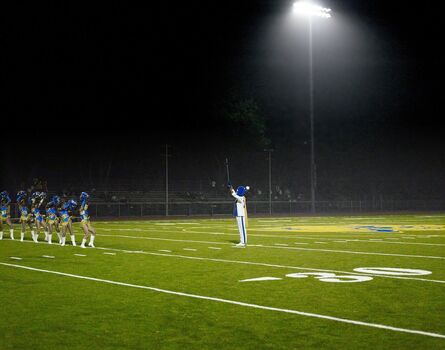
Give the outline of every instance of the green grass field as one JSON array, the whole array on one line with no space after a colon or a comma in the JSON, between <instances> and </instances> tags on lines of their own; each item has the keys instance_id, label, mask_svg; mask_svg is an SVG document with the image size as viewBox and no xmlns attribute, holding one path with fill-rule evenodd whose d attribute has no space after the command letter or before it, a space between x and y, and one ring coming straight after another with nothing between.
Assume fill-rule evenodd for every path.
<instances>
[{"instance_id":1,"label":"green grass field","mask_svg":"<svg viewBox=\"0 0 445 350\"><path fill-rule=\"evenodd\" d=\"M397 216L262 218L249 219L249 245L246 249L234 248L238 236L235 219L214 219L210 220L186 219L149 221L93 222L97 230L96 249L32 243L27 231L27 242L11 241L7 229L0 245L0 349L321 349L445 349L445 215L420 214ZM77 243L82 239L79 224L75 224ZM15 236L20 236L16 225Z\"/></svg>"}]
</instances>

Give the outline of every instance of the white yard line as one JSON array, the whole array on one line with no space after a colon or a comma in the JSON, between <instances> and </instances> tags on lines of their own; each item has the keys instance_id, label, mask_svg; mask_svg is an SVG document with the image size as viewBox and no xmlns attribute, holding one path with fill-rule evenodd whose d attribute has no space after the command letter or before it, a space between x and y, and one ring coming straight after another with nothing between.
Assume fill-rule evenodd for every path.
<instances>
[{"instance_id":1,"label":"white yard line","mask_svg":"<svg viewBox=\"0 0 445 350\"><path fill-rule=\"evenodd\" d=\"M434 259L445 260L445 257L439 256L427 256L421 255L399 254L384 253L376 252L372 252L350 251L344 250L322 249L309 248L287 247L274 246L258 245L249 245L249 247L257 247L268 248L285 249L296 250L313 251L324 252L339 253L346 254L369 255L383 256L406 257L415 258Z\"/></svg>"},{"instance_id":2,"label":"white yard line","mask_svg":"<svg viewBox=\"0 0 445 350\"><path fill-rule=\"evenodd\" d=\"M323 269L303 267L275 264L255 262L214 258L201 257L191 256L187 256L175 254L164 254L151 252L122 250L123 249L101 247L97 247L96 249L109 250L128 253L133 253L147 255L166 257L172 257L184 259L203 261L222 262L226 263L246 265L261 266L279 268L290 269L305 270L325 272L335 272L345 274L357 275L356 272L345 271L328 269ZM369 273L368 274L360 273L360 275L363 275L375 277L389 278L400 279L412 280L445 284L445 281L441 280L437 280L418 278L413 277L393 276L377 274L373 274ZM182 248L185 250L191 250L196 251L195 249Z\"/></svg>"},{"instance_id":3,"label":"white yard line","mask_svg":"<svg viewBox=\"0 0 445 350\"><path fill-rule=\"evenodd\" d=\"M73 254L76 256L85 257L88 255L82 254Z\"/></svg>"},{"instance_id":4,"label":"white yard line","mask_svg":"<svg viewBox=\"0 0 445 350\"><path fill-rule=\"evenodd\" d=\"M415 245L440 246L445 246L445 244L432 243L410 242L393 242L383 241L383 239L392 239L397 240L402 239L402 237L398 238L391 237L387 238L382 238L382 241L379 241L371 239L349 239L350 237L346 238L342 235L341 237L336 237L331 235L327 236L312 236L314 235L306 236L293 236L277 234L259 234L249 233L249 237L258 237L292 239L298 239L317 240L321 239L328 240L345 240L357 242L370 243L379 243ZM192 231L188 229L184 229L184 231L172 230L163 230L162 233L192 233L214 235L218 235L239 236L239 233L210 232L204 231ZM112 231L119 231L148 232L159 233L159 229L108 229L100 228L97 230ZM424 238L421 234L416 238ZM351 233L351 235L355 235L357 233ZM360 236L364 236L361 233Z\"/></svg>"},{"instance_id":5,"label":"white yard line","mask_svg":"<svg viewBox=\"0 0 445 350\"><path fill-rule=\"evenodd\" d=\"M411 254L397 254L374 252L370 252L352 251L344 250L322 249L311 248L289 247L278 246L260 245L249 245L249 247L271 248L280 249L311 251L326 252L348 254L366 255L387 256L407 257L414 258L437 259L441 260L445 260L445 257L439 256L409 255ZM232 245L232 243L218 242L204 241L188 240L170 239L155 237L142 237L138 236L118 235L106 235L102 234L101 236L107 237L120 238L140 239L145 240L155 240L162 241L179 242L194 243L207 244L228 245Z\"/></svg>"},{"instance_id":6,"label":"white yard line","mask_svg":"<svg viewBox=\"0 0 445 350\"><path fill-rule=\"evenodd\" d=\"M42 257L47 258L53 259L56 257L47 255L42 255Z\"/></svg>"},{"instance_id":7,"label":"white yard line","mask_svg":"<svg viewBox=\"0 0 445 350\"><path fill-rule=\"evenodd\" d=\"M189 248L183 248L183 250L188 251L197 251L197 249Z\"/></svg>"},{"instance_id":8,"label":"white yard line","mask_svg":"<svg viewBox=\"0 0 445 350\"><path fill-rule=\"evenodd\" d=\"M105 252L102 254L111 255L116 255L116 253Z\"/></svg>"},{"instance_id":9,"label":"white yard line","mask_svg":"<svg viewBox=\"0 0 445 350\"><path fill-rule=\"evenodd\" d=\"M277 223L290 222L293 220L287 219L279 220L281 219L276 220L272 219L273 220L269 220L265 219L267 220L258 220L258 222L269 223Z\"/></svg>"},{"instance_id":10,"label":"white yard line","mask_svg":"<svg viewBox=\"0 0 445 350\"><path fill-rule=\"evenodd\" d=\"M210 241L206 241L186 240L172 239L156 237L145 237L139 236L119 235L111 235L101 234L100 236L106 237L110 237L127 238L133 239L154 240L160 241L179 242L200 243L206 244L210 244L225 245L229 244L232 245L232 243L218 242Z\"/></svg>"},{"instance_id":11,"label":"white yard line","mask_svg":"<svg viewBox=\"0 0 445 350\"><path fill-rule=\"evenodd\" d=\"M169 250L159 250L157 251L170 253L173 251Z\"/></svg>"},{"instance_id":12,"label":"white yard line","mask_svg":"<svg viewBox=\"0 0 445 350\"><path fill-rule=\"evenodd\" d=\"M22 258L18 257L10 257L10 259L17 260L22 260Z\"/></svg>"},{"instance_id":13,"label":"white yard line","mask_svg":"<svg viewBox=\"0 0 445 350\"><path fill-rule=\"evenodd\" d=\"M222 248L218 247L208 247L208 249L219 250L223 249Z\"/></svg>"},{"instance_id":14,"label":"white yard line","mask_svg":"<svg viewBox=\"0 0 445 350\"><path fill-rule=\"evenodd\" d=\"M161 293L186 297L235 305L252 308L298 315L302 316L322 319L361 326L381 329L398 332L414 334L431 337L445 339L445 334L433 333L420 330L402 328L374 323L365 322L343 318L320 314L306 312L296 310L279 308L248 303L214 297L180 292L153 287L149 286L139 285L115 281L91 277L66 273L56 271L40 269L27 266L4 263L0 263L1 265L9 267L45 273L68 277L121 286L148 290Z\"/></svg>"}]
</instances>

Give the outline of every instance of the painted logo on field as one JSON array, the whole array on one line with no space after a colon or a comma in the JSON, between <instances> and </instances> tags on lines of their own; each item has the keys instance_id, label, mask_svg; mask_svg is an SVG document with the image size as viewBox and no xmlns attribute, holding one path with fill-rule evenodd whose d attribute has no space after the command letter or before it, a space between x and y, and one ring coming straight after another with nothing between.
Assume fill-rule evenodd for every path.
<instances>
[{"instance_id":1,"label":"painted logo on field","mask_svg":"<svg viewBox=\"0 0 445 350\"><path fill-rule=\"evenodd\" d=\"M384 233L386 232L391 233L415 231L445 231L445 225L437 225L431 224L433 225L304 225L300 226L294 225L290 226L278 227L274 226L270 227L257 228L256 230L263 231L275 231L308 232L316 233L327 232L335 232L337 233L342 232L346 233L357 232L368 232L366 233L379 232Z\"/></svg>"}]
</instances>

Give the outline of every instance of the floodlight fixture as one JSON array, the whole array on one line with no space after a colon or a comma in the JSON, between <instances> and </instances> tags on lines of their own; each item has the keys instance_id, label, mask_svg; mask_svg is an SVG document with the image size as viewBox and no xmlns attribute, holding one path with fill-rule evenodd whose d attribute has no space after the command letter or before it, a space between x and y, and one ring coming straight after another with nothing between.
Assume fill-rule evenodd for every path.
<instances>
[{"instance_id":1,"label":"floodlight fixture","mask_svg":"<svg viewBox=\"0 0 445 350\"><path fill-rule=\"evenodd\" d=\"M295 14L311 17L317 17L326 18L326 19L331 17L331 9L329 8L325 8L306 1L298 1L293 4L292 12Z\"/></svg>"}]
</instances>

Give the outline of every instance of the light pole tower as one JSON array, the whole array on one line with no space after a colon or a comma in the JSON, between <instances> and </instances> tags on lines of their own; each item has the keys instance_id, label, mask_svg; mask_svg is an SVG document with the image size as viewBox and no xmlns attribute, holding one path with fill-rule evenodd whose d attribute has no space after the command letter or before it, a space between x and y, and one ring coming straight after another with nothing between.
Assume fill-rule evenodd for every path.
<instances>
[{"instance_id":1,"label":"light pole tower","mask_svg":"<svg viewBox=\"0 0 445 350\"><path fill-rule=\"evenodd\" d=\"M269 182L269 214L272 215L272 191L271 170L271 153L275 150L271 149L266 149L263 151L268 152L268 164Z\"/></svg>"},{"instance_id":2,"label":"light pole tower","mask_svg":"<svg viewBox=\"0 0 445 350\"><path fill-rule=\"evenodd\" d=\"M167 143L165 146L165 216L168 216L169 214L169 168L168 159L170 155L169 154L169 146Z\"/></svg>"},{"instance_id":3,"label":"light pole tower","mask_svg":"<svg viewBox=\"0 0 445 350\"><path fill-rule=\"evenodd\" d=\"M317 178L316 171L314 137L314 93L313 70L313 40L312 27L313 17L318 17L327 19L331 17L331 9L321 7L305 1L298 1L293 4L293 14L302 15L308 17L308 32L309 36L308 40L309 46L309 106L310 128L310 172L311 194L311 212L315 213L316 209L315 205L316 185L316 180Z\"/></svg>"}]
</instances>

